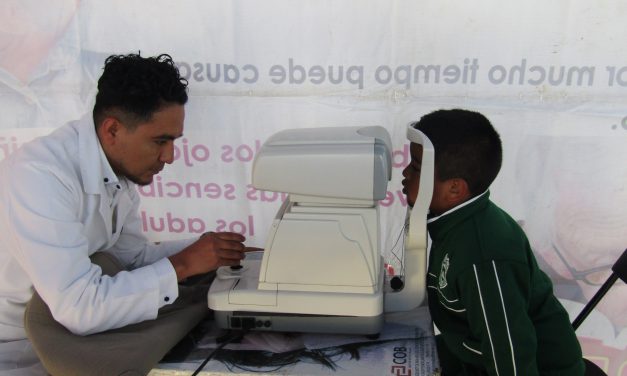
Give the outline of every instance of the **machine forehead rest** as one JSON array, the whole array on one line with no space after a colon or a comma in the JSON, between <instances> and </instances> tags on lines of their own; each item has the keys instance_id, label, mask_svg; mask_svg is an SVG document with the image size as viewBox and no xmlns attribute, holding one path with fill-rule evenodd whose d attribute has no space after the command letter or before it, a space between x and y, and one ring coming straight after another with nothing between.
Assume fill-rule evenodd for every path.
<instances>
[{"instance_id":1,"label":"machine forehead rest","mask_svg":"<svg viewBox=\"0 0 627 376\"><path fill-rule=\"evenodd\" d=\"M253 164L252 183L256 189L283 192L295 195L334 199L380 200L384 199L387 191L387 182L391 179L392 167L392 142L386 129L380 126L368 126L366 127L337 127L294 129L280 131L267 140L258 153Z\"/></svg>"}]
</instances>

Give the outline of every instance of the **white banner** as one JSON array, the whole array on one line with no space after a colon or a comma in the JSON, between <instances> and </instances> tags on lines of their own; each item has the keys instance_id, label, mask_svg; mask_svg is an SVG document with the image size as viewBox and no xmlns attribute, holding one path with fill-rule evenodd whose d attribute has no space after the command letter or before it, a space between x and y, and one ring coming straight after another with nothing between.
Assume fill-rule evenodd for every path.
<instances>
[{"instance_id":1,"label":"white banner","mask_svg":"<svg viewBox=\"0 0 627 376\"><path fill-rule=\"evenodd\" d=\"M263 141L280 129L328 126L382 125L391 133L394 144L394 171L387 198L381 203L385 237L383 253L391 263L390 249L400 229L406 204L400 188L401 171L409 159L405 130L407 124L436 109L462 107L486 114L502 136L505 156L502 171L491 189L492 199L523 225L541 265L554 281L556 294L575 317L609 274L609 266L600 273L584 273L597 267L611 265L627 246L627 57L625 48L627 3L601 0L503 2L494 0L474 2L424 0L416 1L302 1L97 0L4 0L0 7L0 160L31 139L91 112L98 78L107 55L141 51L142 56L170 53L190 83L184 137L177 141L176 161L159 175L150 186L141 187L143 228L153 240L181 238L212 230L241 231L251 245L263 246L271 221L284 195L257 191L250 184L251 162ZM578 332L585 354L613 376L627 376L627 287L619 280Z\"/></svg>"}]
</instances>

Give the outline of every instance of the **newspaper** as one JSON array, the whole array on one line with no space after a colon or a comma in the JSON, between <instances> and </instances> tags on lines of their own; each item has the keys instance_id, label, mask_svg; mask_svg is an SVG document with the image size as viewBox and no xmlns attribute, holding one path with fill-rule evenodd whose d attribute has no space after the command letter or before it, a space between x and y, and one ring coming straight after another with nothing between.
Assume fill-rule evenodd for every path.
<instances>
[{"instance_id":1,"label":"newspaper","mask_svg":"<svg viewBox=\"0 0 627 376\"><path fill-rule=\"evenodd\" d=\"M232 337L233 333L218 329L210 321L206 323L205 331L190 351L176 359L170 360L166 359L150 372L149 376L190 375L198 369L212 352L212 358L204 365L198 375L220 375L229 374L252 375L298 375L302 376L343 375L365 376L369 375L416 376L426 376L439 375L439 367L432 325L425 306L410 312L387 315L383 330L376 338L357 335L290 333L254 331L238 337ZM225 344L225 340L233 341Z\"/></svg>"}]
</instances>

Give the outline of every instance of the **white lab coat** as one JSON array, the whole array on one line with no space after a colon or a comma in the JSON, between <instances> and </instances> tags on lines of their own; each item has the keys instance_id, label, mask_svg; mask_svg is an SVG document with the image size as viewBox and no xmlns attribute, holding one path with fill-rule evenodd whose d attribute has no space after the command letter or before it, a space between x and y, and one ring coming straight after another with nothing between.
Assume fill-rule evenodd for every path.
<instances>
[{"instance_id":1,"label":"white lab coat","mask_svg":"<svg viewBox=\"0 0 627 376\"><path fill-rule=\"evenodd\" d=\"M0 163L0 312L0 342L26 338L23 326L23 313L34 287L49 306L54 318L74 333L84 335L124 326L157 317L158 308L175 301L178 295L177 279L174 269L166 257L177 252L196 239L151 244L141 232L141 221L138 215L139 198L134 185L125 179L118 180L107 160L96 136L93 121L84 119L58 129L49 135L33 140ZM112 277L102 275L100 267L90 263L89 256L97 251L107 251L115 255L129 269Z\"/></svg>"}]
</instances>

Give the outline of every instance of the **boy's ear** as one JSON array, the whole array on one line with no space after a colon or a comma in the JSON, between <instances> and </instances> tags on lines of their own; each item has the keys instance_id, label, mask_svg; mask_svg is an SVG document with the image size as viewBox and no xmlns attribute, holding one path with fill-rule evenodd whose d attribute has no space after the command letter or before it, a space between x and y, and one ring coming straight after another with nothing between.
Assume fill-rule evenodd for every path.
<instances>
[{"instance_id":1,"label":"boy's ear","mask_svg":"<svg viewBox=\"0 0 627 376\"><path fill-rule=\"evenodd\" d=\"M452 178L447 181L447 199L451 204L455 206L460 204L464 202L469 199L471 195L470 193L468 184L465 179L461 178Z\"/></svg>"}]
</instances>

